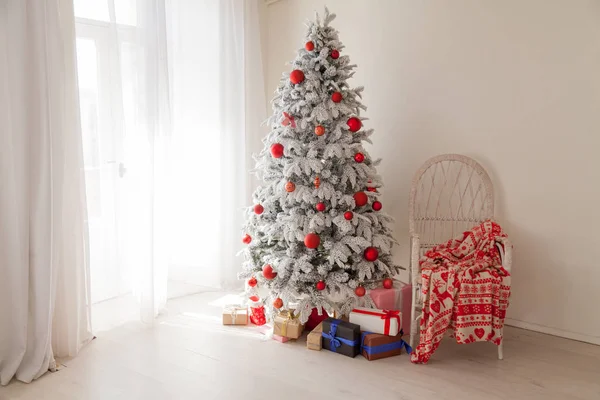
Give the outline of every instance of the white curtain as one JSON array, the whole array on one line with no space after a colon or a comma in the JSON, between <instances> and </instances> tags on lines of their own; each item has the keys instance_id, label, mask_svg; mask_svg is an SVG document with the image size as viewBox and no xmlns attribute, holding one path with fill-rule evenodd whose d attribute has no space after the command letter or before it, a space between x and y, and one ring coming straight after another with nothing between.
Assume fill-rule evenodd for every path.
<instances>
[{"instance_id":1,"label":"white curtain","mask_svg":"<svg viewBox=\"0 0 600 400\"><path fill-rule=\"evenodd\" d=\"M132 293L139 302L141 319L150 323L165 305L167 298L201 290L241 287L236 277L241 261L234 256L240 248L244 206L250 203L248 166L249 152L258 150L260 124L266 116L259 33L259 0L75 0L79 40L90 39L96 43L97 66L107 65L112 79L99 86L96 97L112 99L111 112L103 114L99 105L97 124L105 135L115 134L116 162L123 166L116 188L116 263L119 267L116 276L122 287L113 292L97 285L113 286L115 279L100 276L110 272L113 258L95 256L96 243L107 237L105 233L92 234L92 288L107 294L99 300ZM123 322L123 308L116 308L108 313ZM86 72L82 68L87 59L80 59L80 76ZM109 89L117 95L101 95ZM88 183L88 193L94 192L92 183ZM111 223L105 218L103 227Z\"/></svg>"},{"instance_id":2,"label":"white curtain","mask_svg":"<svg viewBox=\"0 0 600 400\"><path fill-rule=\"evenodd\" d=\"M73 5L70 0L3 0L0 4L0 384L5 385L14 377L24 382L30 382L55 366L54 356L72 356L91 339L89 311L89 286L86 254L85 201L82 167L81 137L78 108Z\"/></svg>"}]
</instances>

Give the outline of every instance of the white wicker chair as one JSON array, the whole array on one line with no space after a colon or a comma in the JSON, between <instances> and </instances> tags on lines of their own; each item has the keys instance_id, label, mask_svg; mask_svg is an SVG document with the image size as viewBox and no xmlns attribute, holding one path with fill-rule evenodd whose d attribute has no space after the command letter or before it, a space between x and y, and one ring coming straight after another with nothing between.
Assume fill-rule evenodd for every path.
<instances>
[{"instance_id":1,"label":"white wicker chair","mask_svg":"<svg viewBox=\"0 0 600 400\"><path fill-rule=\"evenodd\" d=\"M443 243L487 219L494 218L494 199L492 182L484 169L474 160L465 156L453 154L446 154L431 158L418 170L413 179L410 196L409 226L411 241L411 251L409 275L413 286L412 301L410 345L414 347L418 333L423 302L421 296L421 275L419 260L425 251L438 244ZM508 239L504 238L498 244L501 254L504 268L510 272L512 261L512 247ZM503 346L501 343L498 347L498 358L503 359Z\"/></svg>"}]
</instances>

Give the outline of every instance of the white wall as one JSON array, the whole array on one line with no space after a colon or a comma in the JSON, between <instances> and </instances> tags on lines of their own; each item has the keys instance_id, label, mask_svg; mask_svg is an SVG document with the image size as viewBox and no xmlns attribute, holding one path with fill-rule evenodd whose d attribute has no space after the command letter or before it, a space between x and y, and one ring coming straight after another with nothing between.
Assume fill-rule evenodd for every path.
<instances>
[{"instance_id":1,"label":"white wall","mask_svg":"<svg viewBox=\"0 0 600 400\"><path fill-rule=\"evenodd\" d=\"M457 152L476 158L489 171L496 189L496 215L516 246L510 317L511 324L600 344L600 162L600 1L564 0L443 1L381 0L327 0L330 10L339 14L334 24L353 62L359 64L353 85L365 85L368 126L376 129L371 154L384 160L379 170L385 179L384 208L397 219L396 236L404 245L396 252L400 264L408 265L408 194L412 175L422 162L435 154ZM326 3L320 0L280 0L267 8L266 86L269 99L282 72L290 69L284 64L295 57L295 51L304 44L305 20Z\"/></svg>"}]
</instances>

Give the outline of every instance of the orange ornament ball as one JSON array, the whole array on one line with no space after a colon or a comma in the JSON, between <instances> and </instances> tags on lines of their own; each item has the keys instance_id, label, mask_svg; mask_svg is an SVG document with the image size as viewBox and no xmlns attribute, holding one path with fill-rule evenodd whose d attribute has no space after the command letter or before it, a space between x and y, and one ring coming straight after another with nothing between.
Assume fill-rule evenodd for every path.
<instances>
[{"instance_id":1,"label":"orange ornament ball","mask_svg":"<svg viewBox=\"0 0 600 400\"><path fill-rule=\"evenodd\" d=\"M362 191L360 192L355 193L353 197L354 197L355 203L357 207L361 207L367 204L368 200L368 196L363 192Z\"/></svg>"},{"instance_id":2,"label":"orange ornament ball","mask_svg":"<svg viewBox=\"0 0 600 400\"><path fill-rule=\"evenodd\" d=\"M303 71L299 70L293 70L290 74L290 79L291 83L295 84L299 84L303 82L305 78Z\"/></svg>"},{"instance_id":3,"label":"orange ornament ball","mask_svg":"<svg viewBox=\"0 0 600 400\"><path fill-rule=\"evenodd\" d=\"M307 248L311 249L315 249L319 246L320 242L320 238L317 234L313 233L310 233L305 236L304 243Z\"/></svg>"},{"instance_id":4,"label":"orange ornament ball","mask_svg":"<svg viewBox=\"0 0 600 400\"><path fill-rule=\"evenodd\" d=\"M321 125L319 125L315 127L315 134L318 136L322 136L325 132L325 128Z\"/></svg>"},{"instance_id":5,"label":"orange ornament ball","mask_svg":"<svg viewBox=\"0 0 600 400\"><path fill-rule=\"evenodd\" d=\"M359 297L363 297L366 293L366 289L362 286L358 286L355 290L355 294Z\"/></svg>"},{"instance_id":6,"label":"orange ornament ball","mask_svg":"<svg viewBox=\"0 0 600 400\"><path fill-rule=\"evenodd\" d=\"M277 309L279 309L283 307L283 302L281 298L276 298L273 303L273 307Z\"/></svg>"},{"instance_id":7,"label":"orange ornament ball","mask_svg":"<svg viewBox=\"0 0 600 400\"><path fill-rule=\"evenodd\" d=\"M295 187L296 188L294 183L290 181L285 184L285 190L290 193L295 191Z\"/></svg>"},{"instance_id":8,"label":"orange ornament ball","mask_svg":"<svg viewBox=\"0 0 600 400\"><path fill-rule=\"evenodd\" d=\"M313 51L315 46L314 47L314 43L311 41L307 41L305 45L305 49L308 51Z\"/></svg>"}]
</instances>

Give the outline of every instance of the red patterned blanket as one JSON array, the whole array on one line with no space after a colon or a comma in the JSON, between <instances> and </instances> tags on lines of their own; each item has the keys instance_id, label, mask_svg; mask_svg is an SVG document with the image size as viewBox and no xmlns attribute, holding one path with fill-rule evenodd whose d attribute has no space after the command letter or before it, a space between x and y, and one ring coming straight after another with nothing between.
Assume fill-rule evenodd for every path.
<instances>
[{"instance_id":1,"label":"red patterned blanket","mask_svg":"<svg viewBox=\"0 0 600 400\"><path fill-rule=\"evenodd\" d=\"M471 230L430 250L421 258L423 309L420 325L420 343L410 356L413 363L426 363L439 345L446 331L450 330L458 343L469 343L477 341L491 341L497 345L501 344L504 321L510 294L510 274L502 267L500 254L496 246L495 238L506 236L499 225L492 221L485 221Z\"/></svg>"}]
</instances>

